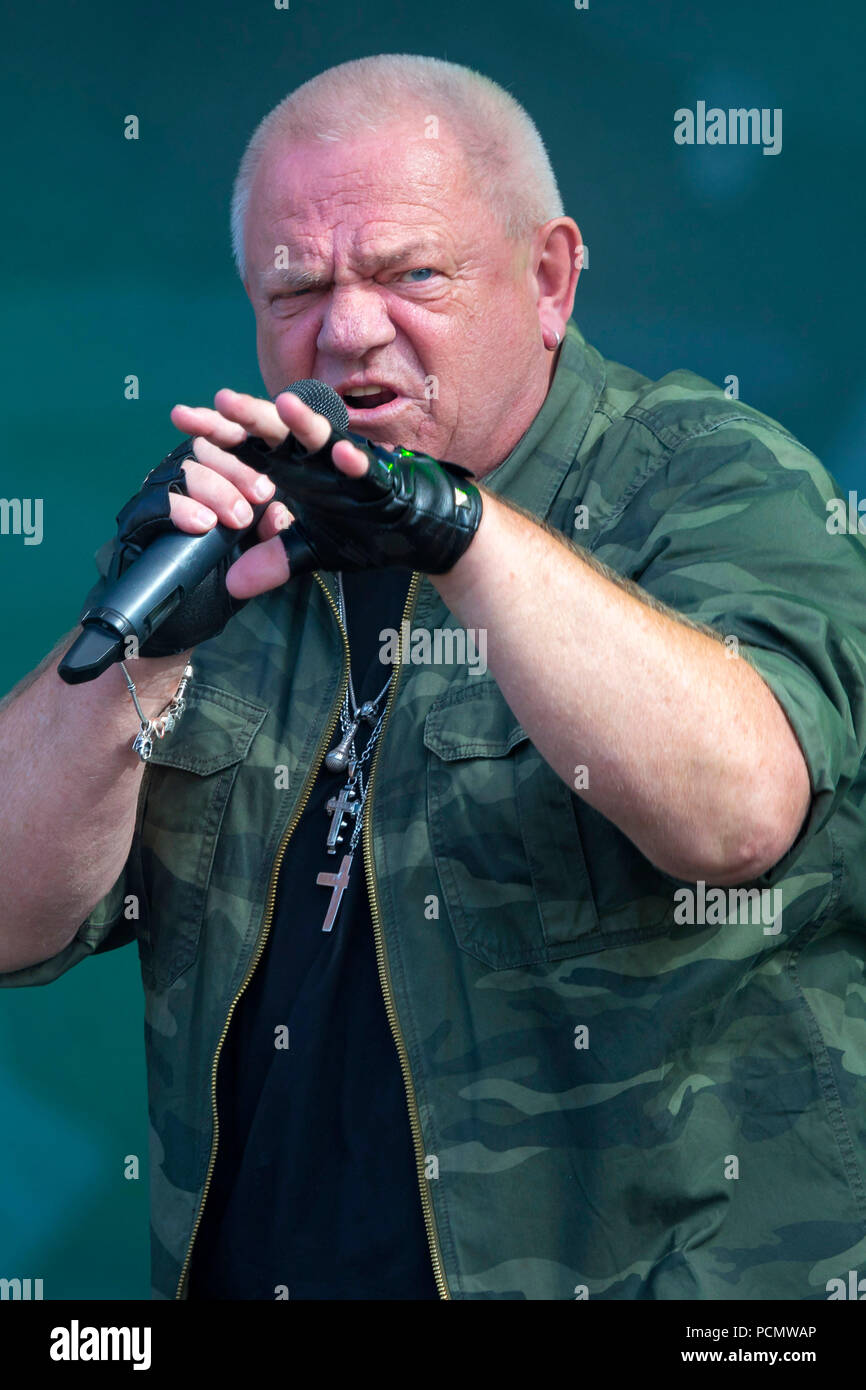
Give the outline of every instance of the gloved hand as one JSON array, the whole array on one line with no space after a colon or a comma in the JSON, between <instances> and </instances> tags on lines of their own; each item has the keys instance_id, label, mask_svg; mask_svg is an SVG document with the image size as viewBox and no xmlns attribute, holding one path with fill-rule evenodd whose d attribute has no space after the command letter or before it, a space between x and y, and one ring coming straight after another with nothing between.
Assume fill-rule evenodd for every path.
<instances>
[{"instance_id":1,"label":"gloved hand","mask_svg":"<svg viewBox=\"0 0 866 1390\"><path fill-rule=\"evenodd\" d=\"M468 469L401 448L393 453L355 435L332 429L330 439L320 450L304 453L293 436L271 449L253 436L228 451L272 478L295 521L280 537L286 551L292 577L319 569L344 572L393 567L440 575L451 569L469 545L480 523L483 501ZM334 467L330 451L339 440L348 440L369 456L370 468L362 477L349 477Z\"/></svg>"},{"instance_id":2,"label":"gloved hand","mask_svg":"<svg viewBox=\"0 0 866 1390\"><path fill-rule=\"evenodd\" d=\"M289 530L279 533L293 578L317 569L350 571L390 567L413 568L425 573L445 573L467 549L480 522L482 501L468 469L405 450L392 453L357 436L333 429L327 444L309 453L292 434L273 448L256 436L248 435L241 444L224 448L258 472L269 474L277 488L270 501L284 502L295 519ZM88 593L81 613L98 604L108 581L119 578L154 538L174 529L169 501L172 491L188 496L182 464L195 457L191 437L180 444L146 476L141 489L117 514L118 532L113 544L107 575ZM248 600L232 597L224 579L230 566L259 539L256 526L238 532L238 544L200 583L139 651L144 658L178 655L219 633ZM339 440L348 440L367 455L371 465L364 477L349 477L334 466L330 451Z\"/></svg>"},{"instance_id":3,"label":"gloved hand","mask_svg":"<svg viewBox=\"0 0 866 1390\"><path fill-rule=\"evenodd\" d=\"M170 518L169 496L173 492L188 496L183 469L184 461L194 458L192 438L182 442L147 475L140 490L117 514L117 530L106 576L100 579L87 595L81 613L98 604L107 584L122 575L153 539L176 529ZM175 611L138 650L141 657L160 657L180 654L221 632L230 618L249 601L233 598L226 588L225 575L231 564L257 539L255 526L239 532L237 545L186 597Z\"/></svg>"}]
</instances>

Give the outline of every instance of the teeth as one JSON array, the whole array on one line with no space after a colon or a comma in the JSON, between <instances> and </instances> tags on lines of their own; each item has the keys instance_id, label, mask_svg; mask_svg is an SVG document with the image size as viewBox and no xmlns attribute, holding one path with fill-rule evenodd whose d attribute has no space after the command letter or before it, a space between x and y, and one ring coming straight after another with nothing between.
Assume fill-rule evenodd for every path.
<instances>
[{"instance_id":1,"label":"teeth","mask_svg":"<svg viewBox=\"0 0 866 1390\"><path fill-rule=\"evenodd\" d=\"M361 397L380 394L388 388L378 386L364 386L350 389L345 394L354 397Z\"/></svg>"}]
</instances>

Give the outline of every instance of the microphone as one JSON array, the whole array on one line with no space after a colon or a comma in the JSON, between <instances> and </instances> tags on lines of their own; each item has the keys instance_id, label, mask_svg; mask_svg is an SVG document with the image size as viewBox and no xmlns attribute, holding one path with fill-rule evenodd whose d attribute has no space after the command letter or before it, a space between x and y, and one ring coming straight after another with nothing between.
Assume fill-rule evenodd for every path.
<instances>
[{"instance_id":1,"label":"microphone","mask_svg":"<svg viewBox=\"0 0 866 1390\"><path fill-rule=\"evenodd\" d=\"M257 525L272 500L253 506L253 520L247 529L232 528L219 523L207 533L193 535L176 530L157 537L119 578L106 587L97 606L89 608L80 618L83 630L58 667L58 673L67 684L78 684L97 678L112 664L123 659L128 639L135 638L140 648L204 577L237 546L239 540ZM298 395L310 408L326 417L334 429L347 430L348 412L342 399L326 384L313 378L294 382L285 389ZM299 459L309 452L293 439L289 448ZM243 445L232 451L243 457Z\"/></svg>"}]
</instances>

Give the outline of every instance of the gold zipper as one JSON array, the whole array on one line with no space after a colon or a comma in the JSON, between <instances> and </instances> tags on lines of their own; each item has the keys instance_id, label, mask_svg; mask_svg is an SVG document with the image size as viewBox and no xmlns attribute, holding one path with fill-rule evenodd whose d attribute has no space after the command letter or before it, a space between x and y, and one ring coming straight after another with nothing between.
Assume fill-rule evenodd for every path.
<instances>
[{"instance_id":1,"label":"gold zipper","mask_svg":"<svg viewBox=\"0 0 866 1390\"><path fill-rule=\"evenodd\" d=\"M349 650L348 637L331 594L317 571L312 575L323 590L340 628L344 650L344 669L339 691L333 707L327 729L320 742L295 812L279 845L272 870L262 925L256 947L247 972L232 1002L216 1048L211 1075L211 1100L213 1119L213 1137L208 1167L200 1205L179 1279L175 1299L182 1298L196 1236L200 1226L215 1164L219 1133L216 1077L221 1050L235 1009L248 984L263 953L269 933L275 904L277 883L280 869L286 848L308 800L326 750L337 722L349 680Z\"/></svg>"},{"instance_id":2,"label":"gold zipper","mask_svg":"<svg viewBox=\"0 0 866 1390\"><path fill-rule=\"evenodd\" d=\"M402 645L404 625L411 618L421 578L419 572L413 572L400 627L397 650L396 667L384 713L381 733L373 754L369 775L362 840L379 975L387 1016L398 1055L406 1094L422 1208L436 1286L441 1299L450 1299L438 1237L429 1185L425 1170L426 1166L419 1112L407 1051L397 1015L381 923L372 850L372 804L375 773L386 727L394 701L402 667Z\"/></svg>"}]
</instances>

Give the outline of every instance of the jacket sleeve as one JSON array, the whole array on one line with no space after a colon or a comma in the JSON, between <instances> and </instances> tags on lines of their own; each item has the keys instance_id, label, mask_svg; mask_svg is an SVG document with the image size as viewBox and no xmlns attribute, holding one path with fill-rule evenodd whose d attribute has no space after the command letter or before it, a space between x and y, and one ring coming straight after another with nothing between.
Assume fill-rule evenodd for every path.
<instances>
[{"instance_id":1,"label":"jacket sleeve","mask_svg":"<svg viewBox=\"0 0 866 1390\"><path fill-rule=\"evenodd\" d=\"M94 955L126 945L135 939L135 922L126 917L125 912L135 910L127 901L127 866L109 891L93 909L66 947L55 955L16 971L0 973L0 987L22 987L48 984L82 961Z\"/></svg>"},{"instance_id":2,"label":"jacket sleeve","mask_svg":"<svg viewBox=\"0 0 866 1390\"><path fill-rule=\"evenodd\" d=\"M866 546L862 534L833 529L839 486L811 453L780 428L746 419L723 425L680 446L638 492L599 548L606 559L607 541L615 541L613 564L653 595L680 612L713 628L726 642L733 659L746 658L770 687L789 719L807 763L813 793L812 807L796 841L779 862L756 882L769 887L784 875L804 846L827 824L854 783L866 749ZM623 544L629 557L621 567L617 554Z\"/></svg>"}]
</instances>

